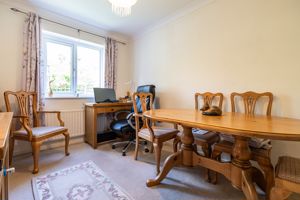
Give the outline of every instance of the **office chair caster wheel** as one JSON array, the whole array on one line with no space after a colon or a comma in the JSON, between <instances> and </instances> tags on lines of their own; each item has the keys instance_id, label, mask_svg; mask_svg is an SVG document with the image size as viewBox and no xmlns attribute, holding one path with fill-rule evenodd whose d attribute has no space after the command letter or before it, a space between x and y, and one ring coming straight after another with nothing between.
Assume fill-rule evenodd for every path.
<instances>
[{"instance_id":1,"label":"office chair caster wheel","mask_svg":"<svg viewBox=\"0 0 300 200\"><path fill-rule=\"evenodd\" d=\"M122 152L122 156L126 156L126 152Z\"/></svg>"},{"instance_id":2,"label":"office chair caster wheel","mask_svg":"<svg viewBox=\"0 0 300 200\"><path fill-rule=\"evenodd\" d=\"M114 145L112 145L112 149L115 149L117 147Z\"/></svg>"},{"instance_id":3,"label":"office chair caster wheel","mask_svg":"<svg viewBox=\"0 0 300 200\"><path fill-rule=\"evenodd\" d=\"M146 148L143 150L147 153L150 151L148 150L150 149Z\"/></svg>"}]
</instances>

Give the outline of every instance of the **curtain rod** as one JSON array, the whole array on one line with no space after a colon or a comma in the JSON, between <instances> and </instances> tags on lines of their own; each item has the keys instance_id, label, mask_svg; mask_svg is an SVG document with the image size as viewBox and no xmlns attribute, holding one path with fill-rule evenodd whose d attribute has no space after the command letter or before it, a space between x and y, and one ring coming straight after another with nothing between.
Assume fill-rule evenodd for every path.
<instances>
[{"instance_id":1,"label":"curtain rod","mask_svg":"<svg viewBox=\"0 0 300 200\"><path fill-rule=\"evenodd\" d=\"M57 24L73 29L79 31L77 32L82 32L92 35L106 39L108 37L101 35L95 34L90 32L79 29L68 25L53 21L46 18L40 17L39 18L49 22ZM24 13L22 14L28 15L28 13L20 10L16 8L10 8L12 11L17 12ZM121 44L125 45L127 44L121 41L115 40L117 42Z\"/></svg>"}]
</instances>

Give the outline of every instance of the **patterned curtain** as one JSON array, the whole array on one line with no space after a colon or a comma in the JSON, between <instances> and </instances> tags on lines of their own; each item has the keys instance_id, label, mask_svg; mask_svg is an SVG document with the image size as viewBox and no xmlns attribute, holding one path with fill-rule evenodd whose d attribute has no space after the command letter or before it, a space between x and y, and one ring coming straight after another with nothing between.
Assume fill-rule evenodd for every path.
<instances>
[{"instance_id":1,"label":"patterned curtain","mask_svg":"<svg viewBox=\"0 0 300 200\"><path fill-rule=\"evenodd\" d=\"M110 38L106 38L106 43L105 68L105 87L108 88L116 88L116 70L117 54L117 50L118 52L116 41Z\"/></svg>"},{"instance_id":2,"label":"patterned curtain","mask_svg":"<svg viewBox=\"0 0 300 200\"><path fill-rule=\"evenodd\" d=\"M38 110L42 110L44 106L44 102L42 96L42 89L41 85L43 76L41 76L40 59L40 23L39 16L34 13L28 13L27 17L25 20L23 35L23 51L22 74L22 90L27 91L36 92L38 97Z\"/></svg>"}]
</instances>

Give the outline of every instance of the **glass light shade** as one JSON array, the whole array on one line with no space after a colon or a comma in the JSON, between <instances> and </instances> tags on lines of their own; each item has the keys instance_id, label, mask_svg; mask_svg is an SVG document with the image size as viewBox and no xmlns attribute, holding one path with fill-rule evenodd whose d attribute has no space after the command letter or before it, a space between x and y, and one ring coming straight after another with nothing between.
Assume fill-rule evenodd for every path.
<instances>
[{"instance_id":1,"label":"glass light shade","mask_svg":"<svg viewBox=\"0 0 300 200\"><path fill-rule=\"evenodd\" d=\"M131 14L131 7L138 1L136 0L108 0L112 5L112 11L116 14L120 16L127 16Z\"/></svg>"}]
</instances>

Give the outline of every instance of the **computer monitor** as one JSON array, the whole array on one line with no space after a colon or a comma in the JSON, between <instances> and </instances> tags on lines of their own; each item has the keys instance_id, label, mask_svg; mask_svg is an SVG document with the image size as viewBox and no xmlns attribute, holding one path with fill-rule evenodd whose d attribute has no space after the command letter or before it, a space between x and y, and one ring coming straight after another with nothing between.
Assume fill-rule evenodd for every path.
<instances>
[{"instance_id":1,"label":"computer monitor","mask_svg":"<svg viewBox=\"0 0 300 200\"><path fill-rule=\"evenodd\" d=\"M109 102L117 102L116 97L115 90L110 88L92 88L94 89L94 93L95 101L96 103Z\"/></svg>"}]
</instances>

